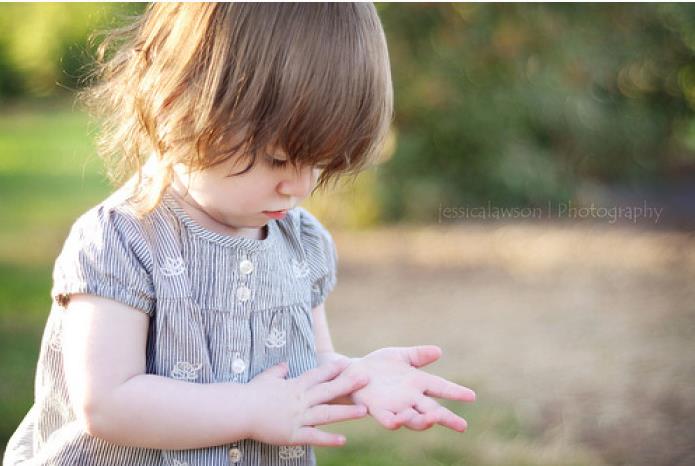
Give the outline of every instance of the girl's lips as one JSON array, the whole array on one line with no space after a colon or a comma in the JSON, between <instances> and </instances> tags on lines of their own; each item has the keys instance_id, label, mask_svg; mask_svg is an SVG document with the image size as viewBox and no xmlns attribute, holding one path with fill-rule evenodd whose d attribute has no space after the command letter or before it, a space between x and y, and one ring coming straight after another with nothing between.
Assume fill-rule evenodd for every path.
<instances>
[{"instance_id":1,"label":"girl's lips","mask_svg":"<svg viewBox=\"0 0 695 466\"><path fill-rule=\"evenodd\" d=\"M287 210L283 210L281 211L263 211L264 214L269 217L276 219L280 219L284 218L287 213Z\"/></svg>"}]
</instances>

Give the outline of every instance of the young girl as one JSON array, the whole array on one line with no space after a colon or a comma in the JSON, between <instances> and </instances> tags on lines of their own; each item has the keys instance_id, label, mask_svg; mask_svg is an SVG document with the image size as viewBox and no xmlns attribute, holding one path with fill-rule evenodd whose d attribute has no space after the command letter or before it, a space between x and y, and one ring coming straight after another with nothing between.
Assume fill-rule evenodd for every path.
<instances>
[{"instance_id":1,"label":"young girl","mask_svg":"<svg viewBox=\"0 0 695 466\"><path fill-rule=\"evenodd\" d=\"M100 153L117 160L112 173L129 179L114 194L81 216L75 223L55 264L52 307L43 337L36 378L35 402L6 447L4 465L300 465L316 464L312 446L341 446L344 437L314 427L370 415L385 427L424 430L436 423L463 432L467 422L438 404L433 397L472 402L473 391L417 369L441 357L438 347L384 348L357 359L334 353L323 303L336 284L337 253L330 233L299 203L315 189L342 174L359 172L377 155L392 116L392 90L386 43L379 19L372 4L195 4L155 3L132 25L117 31L100 47L99 81L82 95L104 119ZM104 51L120 38L114 56L104 61Z\"/></svg>"}]
</instances>

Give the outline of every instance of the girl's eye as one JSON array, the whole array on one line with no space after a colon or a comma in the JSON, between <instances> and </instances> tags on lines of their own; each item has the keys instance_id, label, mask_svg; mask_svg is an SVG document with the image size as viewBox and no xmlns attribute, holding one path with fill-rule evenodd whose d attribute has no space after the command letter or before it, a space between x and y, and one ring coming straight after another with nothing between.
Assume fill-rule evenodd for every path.
<instances>
[{"instance_id":1,"label":"girl's eye","mask_svg":"<svg viewBox=\"0 0 695 466\"><path fill-rule=\"evenodd\" d=\"M290 160L286 159L277 159L273 157L267 157L267 159L273 168L279 168L286 167ZM329 166L328 162L323 164L318 164L311 167L320 170L325 170Z\"/></svg>"},{"instance_id":2,"label":"girl's eye","mask_svg":"<svg viewBox=\"0 0 695 466\"><path fill-rule=\"evenodd\" d=\"M282 160L269 157L268 159L270 162L272 167L277 168L284 167L289 162L286 160Z\"/></svg>"}]
</instances>

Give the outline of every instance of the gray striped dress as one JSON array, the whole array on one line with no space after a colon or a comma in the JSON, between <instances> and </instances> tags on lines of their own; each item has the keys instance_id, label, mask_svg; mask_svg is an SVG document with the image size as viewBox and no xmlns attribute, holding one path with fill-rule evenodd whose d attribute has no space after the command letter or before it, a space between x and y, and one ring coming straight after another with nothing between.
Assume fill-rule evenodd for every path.
<instances>
[{"instance_id":1,"label":"gray striped dress","mask_svg":"<svg viewBox=\"0 0 695 466\"><path fill-rule=\"evenodd\" d=\"M248 439L209 448L182 450L159 450L115 445L87 434L77 422L68 397L61 356L61 318L70 293L87 293L116 300L150 315L146 357L146 372L194 383L236 382L245 384L262 371L282 361L289 361L289 377L295 377L317 365L311 312L335 286L337 256L332 237L314 216L300 206L289 211L285 219L269 221L265 240L219 234L203 227L190 218L168 191L158 207L139 221L117 192L84 214L74 224L54 267L52 305L42 339L36 375L34 403L7 444L3 466L28 465L134 466L311 465L316 461L312 446L273 446Z\"/></svg>"}]
</instances>

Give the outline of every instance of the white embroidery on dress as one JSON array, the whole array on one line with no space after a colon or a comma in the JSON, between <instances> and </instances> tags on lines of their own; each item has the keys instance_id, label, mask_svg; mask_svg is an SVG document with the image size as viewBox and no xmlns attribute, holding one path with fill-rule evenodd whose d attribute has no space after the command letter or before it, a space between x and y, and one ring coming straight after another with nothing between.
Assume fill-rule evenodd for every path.
<instances>
[{"instance_id":1,"label":"white embroidery on dress","mask_svg":"<svg viewBox=\"0 0 695 466\"><path fill-rule=\"evenodd\" d=\"M196 380L198 376L198 372L201 368L202 364L193 365L189 362L185 361L177 361L174 367L171 372L171 377L176 379L183 380Z\"/></svg>"},{"instance_id":2,"label":"white embroidery on dress","mask_svg":"<svg viewBox=\"0 0 695 466\"><path fill-rule=\"evenodd\" d=\"M44 397L40 402L42 409L45 413L51 413L52 417L56 415L63 420L66 421L72 418L72 410L70 406L67 402L64 402L58 394L48 390Z\"/></svg>"},{"instance_id":3,"label":"white embroidery on dress","mask_svg":"<svg viewBox=\"0 0 695 466\"><path fill-rule=\"evenodd\" d=\"M170 257L165 257L165 264L161 267L161 271L163 275L168 277L180 275L184 273L186 269L186 265L181 257L174 258Z\"/></svg>"},{"instance_id":4,"label":"white embroidery on dress","mask_svg":"<svg viewBox=\"0 0 695 466\"><path fill-rule=\"evenodd\" d=\"M62 352L62 325L57 324L53 324L51 329L51 333L49 339L49 347L53 350L57 352Z\"/></svg>"},{"instance_id":5,"label":"white embroidery on dress","mask_svg":"<svg viewBox=\"0 0 695 466\"><path fill-rule=\"evenodd\" d=\"M280 348L286 345L286 331L277 329L278 328L273 327L270 333L266 339L265 344L268 348Z\"/></svg>"},{"instance_id":6,"label":"white embroidery on dress","mask_svg":"<svg viewBox=\"0 0 695 466\"><path fill-rule=\"evenodd\" d=\"M164 457L166 464L169 464L173 466L189 466L189 463L178 459L173 456L176 453L168 451L162 451L162 456Z\"/></svg>"},{"instance_id":7,"label":"white embroidery on dress","mask_svg":"<svg viewBox=\"0 0 695 466\"><path fill-rule=\"evenodd\" d=\"M312 288L312 291L318 293L322 290L321 289L318 284L314 284Z\"/></svg>"},{"instance_id":8,"label":"white embroidery on dress","mask_svg":"<svg viewBox=\"0 0 695 466\"><path fill-rule=\"evenodd\" d=\"M310 270L309 265L306 261L298 261L293 258L292 261L292 265L296 278L303 278L308 275Z\"/></svg>"},{"instance_id":9,"label":"white embroidery on dress","mask_svg":"<svg viewBox=\"0 0 695 466\"><path fill-rule=\"evenodd\" d=\"M305 452L303 446L280 446L279 455L282 460L289 460L299 458L304 456Z\"/></svg>"}]
</instances>

